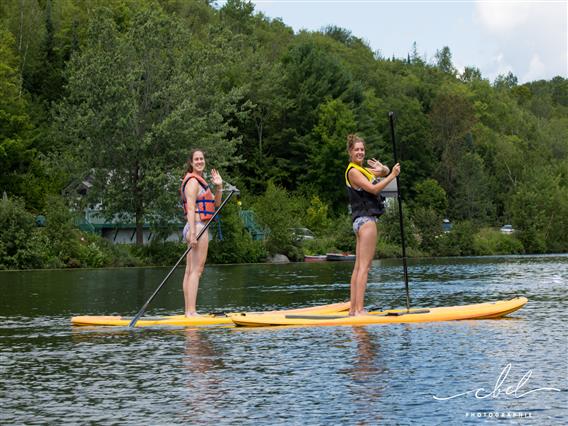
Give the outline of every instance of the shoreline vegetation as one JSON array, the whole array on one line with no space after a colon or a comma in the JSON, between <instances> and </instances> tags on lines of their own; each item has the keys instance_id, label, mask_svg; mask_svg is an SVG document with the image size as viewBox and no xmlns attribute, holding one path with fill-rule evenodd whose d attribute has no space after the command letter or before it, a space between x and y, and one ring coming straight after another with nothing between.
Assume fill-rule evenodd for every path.
<instances>
[{"instance_id":1,"label":"shoreline vegetation","mask_svg":"<svg viewBox=\"0 0 568 426\"><path fill-rule=\"evenodd\" d=\"M419 39L404 58L386 57L346 29L333 26L295 33L285 22L257 13L249 1L229 0L220 5L207 1L134 0L77 1L7 0L0 3L0 270L172 265L185 250L185 244L163 242L181 219L178 191L185 161L191 148L201 148L226 180L241 190L241 203L231 201L223 211L220 226L211 226L210 264L262 262L278 253L298 262L306 255L355 251L344 186L347 134L356 133L366 141L368 155L392 167L393 157L387 114L392 111L396 116L408 257L562 253L568 252L568 79L562 76L520 84L511 71L490 81L474 66L456 69L450 49L442 45L431 59L420 53ZM379 223L377 258L401 256L396 200L389 200L389 207ZM126 224L136 244L120 245L78 228L78 222L88 226L87 212L99 212L105 221ZM308 228L316 238L300 241L290 229ZM254 216L254 230L240 215L245 211ZM446 217L453 224L450 233L441 226ZM503 225L512 225L509 235L498 231ZM154 236L151 244L142 244L149 231Z\"/></svg>"},{"instance_id":2,"label":"shoreline vegetation","mask_svg":"<svg viewBox=\"0 0 568 426\"><path fill-rule=\"evenodd\" d=\"M171 266L179 258L186 248L185 243L155 240L146 245L126 244L113 244L100 236L79 230L74 224L73 215L60 199L54 198L50 203L44 226L37 226L34 216L25 210L22 201L0 200L0 248L2 252L0 270L52 269ZM239 208L236 203L228 204L221 221L222 239L219 238L219 229L217 225L210 227L212 238L208 260L208 264L229 264L266 263L271 255L284 254L292 262L302 262L304 255L321 254L332 252L354 252L350 219L347 215L332 220L325 217L311 218L319 223L327 223L327 228L320 229L313 240L298 241L288 229L278 225L301 213L301 200L291 198L290 203L299 205L289 211L280 203L278 209L265 209L271 216L258 218L265 224L271 223L278 232L268 232L265 240L254 241L246 229L238 213ZM413 223L408 223L407 254L409 258L527 254L551 254L555 252L530 253L524 249L521 230L511 234L502 234L499 229L463 222L454 225L450 232L443 232L440 224L428 234L431 238L428 242ZM397 206L392 202L387 208L387 212L380 220L380 227L376 259L401 257L400 235L398 231ZM283 195L287 194L284 189L272 188Z\"/></svg>"}]
</instances>

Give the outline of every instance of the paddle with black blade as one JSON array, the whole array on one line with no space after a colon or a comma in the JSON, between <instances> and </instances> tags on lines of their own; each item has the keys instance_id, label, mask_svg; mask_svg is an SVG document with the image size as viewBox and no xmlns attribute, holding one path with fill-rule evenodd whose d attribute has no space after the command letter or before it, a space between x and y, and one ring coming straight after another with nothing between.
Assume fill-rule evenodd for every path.
<instances>
[{"instance_id":1,"label":"paddle with black blade","mask_svg":"<svg viewBox=\"0 0 568 426\"><path fill-rule=\"evenodd\" d=\"M151 302L161 289L177 267L192 249L192 245L188 245L188 247L169 272L164 279L145 303L137 314L133 318L129 324L128 328L133 328L144 313ZM229 194L206 224L201 230L198 234L196 239L199 240L202 235L206 232L212 222L218 215L225 205L229 200L233 194L239 192L237 188L231 187Z\"/></svg>"},{"instance_id":2,"label":"paddle with black blade","mask_svg":"<svg viewBox=\"0 0 568 426\"><path fill-rule=\"evenodd\" d=\"M406 305L407 311L410 311L410 299L408 277L407 259L406 254L403 220L402 200L400 186L399 181L399 177L397 174L396 178L397 190L397 198L399 210L400 234L401 232L402 249L403 263L405 284L406 294ZM394 124L395 115L393 111L388 113L389 118L392 143L393 147L394 163L398 163Z\"/></svg>"}]
</instances>

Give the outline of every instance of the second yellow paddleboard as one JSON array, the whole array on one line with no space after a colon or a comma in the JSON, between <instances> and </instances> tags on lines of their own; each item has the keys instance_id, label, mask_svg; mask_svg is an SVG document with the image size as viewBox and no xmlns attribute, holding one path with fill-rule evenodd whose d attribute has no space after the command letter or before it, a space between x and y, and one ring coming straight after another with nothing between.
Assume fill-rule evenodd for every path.
<instances>
[{"instance_id":1,"label":"second yellow paddleboard","mask_svg":"<svg viewBox=\"0 0 568 426\"><path fill-rule=\"evenodd\" d=\"M521 308L529 301L524 297L518 297L510 300L459 306L412 309L408 312L404 309L374 312L360 316L349 316L345 314L338 314L288 313L284 312L264 315L245 313L228 314L234 323L239 326L259 327L266 326L301 325L360 325L390 323L431 322L440 321L466 320L500 318Z\"/></svg>"}]
</instances>

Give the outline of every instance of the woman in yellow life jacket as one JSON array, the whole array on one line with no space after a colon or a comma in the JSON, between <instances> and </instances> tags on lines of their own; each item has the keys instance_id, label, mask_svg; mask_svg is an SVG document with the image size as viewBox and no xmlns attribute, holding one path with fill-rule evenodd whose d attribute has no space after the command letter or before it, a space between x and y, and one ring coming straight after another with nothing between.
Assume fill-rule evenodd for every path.
<instances>
[{"instance_id":1,"label":"woman in yellow life jacket","mask_svg":"<svg viewBox=\"0 0 568 426\"><path fill-rule=\"evenodd\" d=\"M367 283L369 270L376 251L377 233L377 228L376 224L378 217L384 213L384 206L380 193L400 172L400 166L397 162L392 171L375 159L368 160L368 167L363 166L365 158L365 141L354 133L347 136L347 148L350 158L350 162L345 172L345 177L353 223L353 229L356 236L356 259L350 283L351 303L349 315L354 316L367 314L364 308L364 299ZM378 180L378 176L383 178Z\"/></svg>"},{"instance_id":2,"label":"woman in yellow life jacket","mask_svg":"<svg viewBox=\"0 0 568 426\"><path fill-rule=\"evenodd\" d=\"M206 164L203 151L195 148L190 154L187 164L187 169L180 189L180 193L187 222L184 228L183 235L185 240L192 248L187 255L185 272L183 280L183 286L185 305L185 317L197 316L196 306L197 293L200 279L207 257L209 239L208 231L203 234L201 238L197 240L198 234L215 212L215 208L221 204L223 180L215 168L211 170L212 182L216 187L214 196L203 176Z\"/></svg>"}]
</instances>

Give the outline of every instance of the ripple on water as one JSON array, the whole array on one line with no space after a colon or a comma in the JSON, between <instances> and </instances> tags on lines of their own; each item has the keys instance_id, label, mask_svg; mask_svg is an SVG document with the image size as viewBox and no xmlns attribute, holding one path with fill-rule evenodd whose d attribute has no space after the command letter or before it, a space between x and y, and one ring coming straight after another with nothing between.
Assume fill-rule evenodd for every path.
<instances>
[{"instance_id":1,"label":"ripple on water","mask_svg":"<svg viewBox=\"0 0 568 426\"><path fill-rule=\"evenodd\" d=\"M459 424L484 420L490 413L530 413L524 424L563 424L567 411L566 315L565 311L568 256L552 257L529 257L438 259L413 263L410 268L412 306L443 306L503 299L525 294L530 303L508 319L420 324L399 324L358 327L310 327L253 329L227 328L71 328L68 319L73 313L135 312L165 271L120 271L121 293L115 290L109 273L57 275L57 285L46 291L45 275L27 290L21 282L4 293L14 303L0 306L0 422L8 424L56 423L181 424L211 423L278 424ZM200 306L208 310L260 310L346 301L351 265L330 266L288 265L284 268L259 266L211 267L200 291ZM372 266L367 297L369 305L404 307L404 289L398 261L377 261ZM514 385L530 370L528 388L557 387L564 392L541 391L516 399L503 396L479 400L469 394L442 402L433 397L451 396L477 388L493 389L501 371L510 363L511 368L505 384ZM152 315L180 312L181 303L180 286L172 286L156 300ZM38 294L46 306L26 311L26 291ZM108 293L117 299L101 305Z\"/></svg>"}]
</instances>

